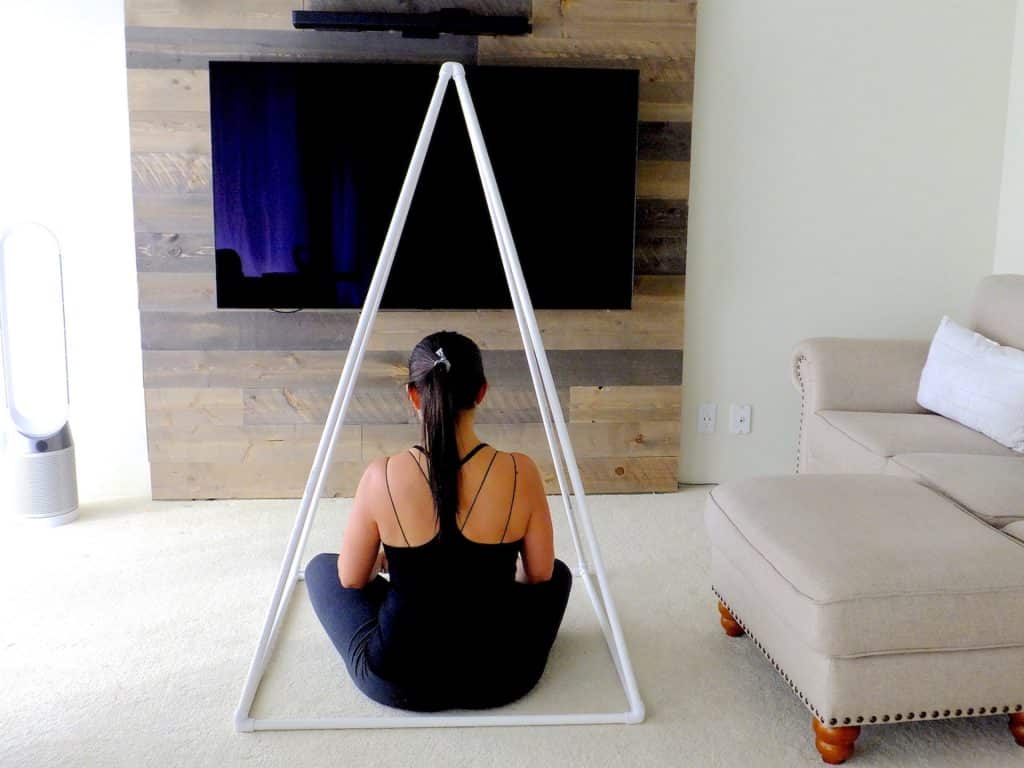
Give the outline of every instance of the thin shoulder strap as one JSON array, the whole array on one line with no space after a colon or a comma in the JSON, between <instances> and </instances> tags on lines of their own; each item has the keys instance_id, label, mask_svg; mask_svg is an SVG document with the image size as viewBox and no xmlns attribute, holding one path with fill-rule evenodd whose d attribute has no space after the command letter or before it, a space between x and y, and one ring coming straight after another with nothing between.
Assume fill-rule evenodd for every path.
<instances>
[{"instance_id":1,"label":"thin shoulder strap","mask_svg":"<svg viewBox=\"0 0 1024 768\"><path fill-rule=\"evenodd\" d=\"M490 461L476 493L469 508L468 508L459 530L463 531L469 519L471 513L480 494L497 456L499 452L496 449Z\"/></svg>"},{"instance_id":2,"label":"thin shoulder strap","mask_svg":"<svg viewBox=\"0 0 1024 768\"><path fill-rule=\"evenodd\" d=\"M518 470L514 454L508 454L512 457L514 472L513 481L512 498L510 502L509 510L504 529L499 543L503 543L504 539L507 534L511 519L517 487Z\"/></svg>"},{"instance_id":3,"label":"thin shoulder strap","mask_svg":"<svg viewBox=\"0 0 1024 768\"><path fill-rule=\"evenodd\" d=\"M407 538L395 505L388 478L388 471L390 456L387 456L385 464L385 480L387 491L394 513L397 522L404 541L405 541L406 546L410 546L409 540Z\"/></svg>"},{"instance_id":4,"label":"thin shoulder strap","mask_svg":"<svg viewBox=\"0 0 1024 768\"><path fill-rule=\"evenodd\" d=\"M426 472L423 468L415 454L413 454L411 448L409 452L412 457L425 481L426 481L429 487L430 484L429 478ZM420 448L418 445L413 447Z\"/></svg>"},{"instance_id":5,"label":"thin shoulder strap","mask_svg":"<svg viewBox=\"0 0 1024 768\"><path fill-rule=\"evenodd\" d=\"M460 466L461 466L467 463L481 450L488 445L486 442L481 442L476 446L467 454L460 460Z\"/></svg>"}]
</instances>

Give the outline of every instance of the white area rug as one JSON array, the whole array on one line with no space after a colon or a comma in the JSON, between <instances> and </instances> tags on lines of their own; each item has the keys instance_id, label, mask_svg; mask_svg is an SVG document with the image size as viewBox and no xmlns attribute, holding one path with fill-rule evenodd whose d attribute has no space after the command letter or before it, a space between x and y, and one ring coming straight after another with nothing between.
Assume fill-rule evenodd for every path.
<instances>
[{"instance_id":1,"label":"white area rug","mask_svg":"<svg viewBox=\"0 0 1024 768\"><path fill-rule=\"evenodd\" d=\"M25 530L6 523L0 529L0 766L332 766L616 766L819 766L808 713L747 639L731 640L722 633L708 581L708 554L702 519L705 490L693 489L676 494L594 497L589 501L649 717L643 725L234 734L232 717L298 503L289 501L168 502L120 501L86 507L77 523L55 530ZM300 590L256 704L256 715L367 714L383 710L356 693ZM1024 764L1024 751L1013 743L1004 716L864 728L852 766L1004 766ZM523 711L622 710L626 705L584 589L577 584L546 675L534 693L514 706ZM323 503L308 553L336 549L347 500L330 500ZM560 557L572 562L558 500L553 499Z\"/></svg>"}]
</instances>

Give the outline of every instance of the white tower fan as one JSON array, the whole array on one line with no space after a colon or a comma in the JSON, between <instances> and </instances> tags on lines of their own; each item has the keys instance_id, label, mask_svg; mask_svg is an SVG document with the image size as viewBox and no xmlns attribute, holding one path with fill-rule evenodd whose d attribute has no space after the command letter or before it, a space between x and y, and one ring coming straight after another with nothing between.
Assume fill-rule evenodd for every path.
<instances>
[{"instance_id":1,"label":"white tower fan","mask_svg":"<svg viewBox=\"0 0 1024 768\"><path fill-rule=\"evenodd\" d=\"M0 339L4 378L4 417L6 480L3 506L24 520L43 525L62 525L78 517L78 499L74 449L68 419L68 383L61 258L58 240L47 228L35 223L22 223L7 230L0 239Z\"/></svg>"}]
</instances>

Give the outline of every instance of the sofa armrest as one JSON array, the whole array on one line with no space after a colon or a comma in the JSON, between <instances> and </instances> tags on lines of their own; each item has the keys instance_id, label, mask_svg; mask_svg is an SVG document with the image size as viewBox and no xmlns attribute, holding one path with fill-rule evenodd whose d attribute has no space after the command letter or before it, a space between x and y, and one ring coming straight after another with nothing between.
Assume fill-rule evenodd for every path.
<instances>
[{"instance_id":1,"label":"sofa armrest","mask_svg":"<svg viewBox=\"0 0 1024 768\"><path fill-rule=\"evenodd\" d=\"M927 412L916 403L920 377L931 344L927 341L815 338L801 341L793 351L792 374L794 383L801 396L801 411L798 443L797 472L808 471L807 422L818 411L833 410L910 413Z\"/></svg>"},{"instance_id":2,"label":"sofa armrest","mask_svg":"<svg viewBox=\"0 0 1024 768\"><path fill-rule=\"evenodd\" d=\"M815 338L801 341L794 350L792 371L794 384L801 394L804 414L812 414L822 410L838 410L906 413L926 413L917 403L918 386L930 345L928 341L827 338Z\"/></svg>"}]
</instances>

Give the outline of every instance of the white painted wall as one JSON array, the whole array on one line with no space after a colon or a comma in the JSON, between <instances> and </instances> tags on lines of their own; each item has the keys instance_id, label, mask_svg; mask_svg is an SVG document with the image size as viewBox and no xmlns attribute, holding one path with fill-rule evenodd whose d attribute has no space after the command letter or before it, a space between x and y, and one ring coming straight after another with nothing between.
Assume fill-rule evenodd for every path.
<instances>
[{"instance_id":1,"label":"white painted wall","mask_svg":"<svg viewBox=\"0 0 1024 768\"><path fill-rule=\"evenodd\" d=\"M123 0L50 0L44 3L3 3L0 9L0 74L0 228L22 219L36 219L54 231L62 244L68 345L71 426L76 445L81 502L123 496L149 496L150 488L146 440L132 207L124 32Z\"/></svg>"},{"instance_id":2,"label":"white painted wall","mask_svg":"<svg viewBox=\"0 0 1024 768\"><path fill-rule=\"evenodd\" d=\"M1010 80L1002 179L994 268L994 273L1024 273L1024 12L1018 3L1015 26L1011 75Z\"/></svg>"},{"instance_id":3,"label":"white painted wall","mask_svg":"<svg viewBox=\"0 0 1024 768\"><path fill-rule=\"evenodd\" d=\"M794 471L799 401L790 381L790 350L808 336L930 337L943 313L962 318L977 279L992 271L1016 0L901 0L710 0L699 5L688 253L681 478L690 482L724 481L735 477ZM748 436L728 435L726 419L729 402L753 404L753 432ZM718 402L719 422L715 435L698 435L695 424L698 402Z\"/></svg>"}]
</instances>

